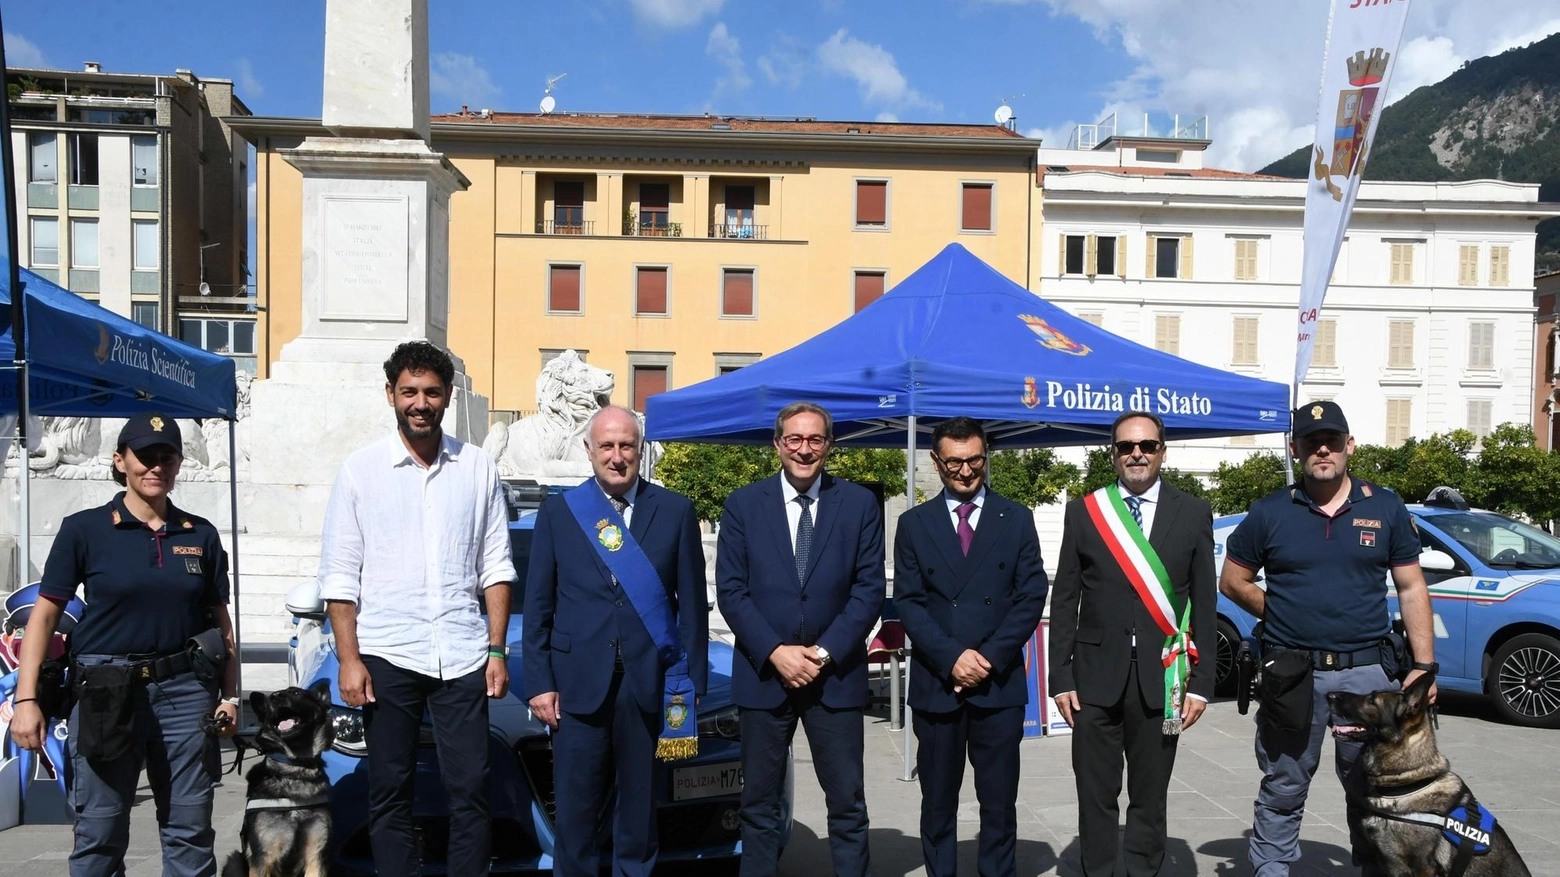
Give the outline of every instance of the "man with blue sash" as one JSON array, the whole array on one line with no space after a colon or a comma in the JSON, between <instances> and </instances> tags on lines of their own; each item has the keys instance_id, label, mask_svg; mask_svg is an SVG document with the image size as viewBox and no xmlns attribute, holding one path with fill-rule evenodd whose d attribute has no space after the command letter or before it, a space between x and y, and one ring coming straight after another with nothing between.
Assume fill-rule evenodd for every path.
<instances>
[{"instance_id":1,"label":"man with blue sash","mask_svg":"<svg viewBox=\"0 0 1560 877\"><path fill-rule=\"evenodd\" d=\"M708 614L704 560L697 519L690 499L639 479L642 438L636 417L627 409L613 406L601 409L589 422L586 443L595 478L543 504L538 514L524 596L522 686L534 714L552 729L556 802L554 872L559 877L596 877L602 865L597 833L599 815L616 787L612 873L649 876L657 858L657 833L652 788L655 759L685 758L697 754L697 704L707 682Z\"/></svg>"}]
</instances>

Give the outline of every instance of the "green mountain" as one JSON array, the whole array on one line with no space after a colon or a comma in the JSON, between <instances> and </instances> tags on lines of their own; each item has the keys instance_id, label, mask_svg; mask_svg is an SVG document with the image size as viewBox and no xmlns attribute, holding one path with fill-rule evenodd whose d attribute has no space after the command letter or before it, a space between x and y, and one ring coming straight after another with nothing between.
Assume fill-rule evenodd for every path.
<instances>
[{"instance_id":1,"label":"green mountain","mask_svg":"<svg viewBox=\"0 0 1560 877\"><path fill-rule=\"evenodd\" d=\"M1560 202L1560 36L1560 32L1533 44L1469 62L1441 82L1419 88L1385 109L1366 168L1366 180L1461 180L1485 178L1541 183L1540 200ZM1537 272L1560 269L1560 217L1538 224ZM1260 173L1299 178L1309 174L1309 144L1262 169Z\"/></svg>"}]
</instances>

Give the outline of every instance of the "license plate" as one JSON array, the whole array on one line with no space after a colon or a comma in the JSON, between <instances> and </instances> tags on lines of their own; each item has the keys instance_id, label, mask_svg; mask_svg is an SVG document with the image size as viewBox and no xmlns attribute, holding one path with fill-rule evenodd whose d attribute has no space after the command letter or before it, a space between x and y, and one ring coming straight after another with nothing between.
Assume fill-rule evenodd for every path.
<instances>
[{"instance_id":1,"label":"license plate","mask_svg":"<svg viewBox=\"0 0 1560 877\"><path fill-rule=\"evenodd\" d=\"M672 773L673 790L672 795L674 801L689 800L738 793L744 784L741 763L730 762L674 769Z\"/></svg>"}]
</instances>

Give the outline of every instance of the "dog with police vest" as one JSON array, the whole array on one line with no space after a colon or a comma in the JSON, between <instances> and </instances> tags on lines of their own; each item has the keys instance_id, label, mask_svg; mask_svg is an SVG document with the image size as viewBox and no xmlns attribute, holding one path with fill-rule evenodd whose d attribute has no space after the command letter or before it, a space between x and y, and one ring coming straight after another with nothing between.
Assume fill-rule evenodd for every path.
<instances>
[{"instance_id":1,"label":"dog with police vest","mask_svg":"<svg viewBox=\"0 0 1560 877\"><path fill-rule=\"evenodd\" d=\"M329 692L322 687L310 690L294 687L270 693L254 692L249 702L260 727L254 745L265 757L248 771L246 810L241 831L241 851L232 853L225 864L222 877L322 877L327 873L330 832L329 783L321 756L334 740L329 716Z\"/></svg>"},{"instance_id":2,"label":"dog with police vest","mask_svg":"<svg viewBox=\"0 0 1560 877\"><path fill-rule=\"evenodd\" d=\"M1434 676L1424 673L1403 691L1387 690L1361 695L1329 693L1334 737L1365 743L1355 771L1346 783L1346 792L1361 812L1350 812L1351 833L1364 838L1374 858L1375 874L1430 877L1530 877L1529 870L1495 817L1479 803L1464 780L1450 769L1448 759L1438 751L1428 699Z\"/></svg>"}]
</instances>

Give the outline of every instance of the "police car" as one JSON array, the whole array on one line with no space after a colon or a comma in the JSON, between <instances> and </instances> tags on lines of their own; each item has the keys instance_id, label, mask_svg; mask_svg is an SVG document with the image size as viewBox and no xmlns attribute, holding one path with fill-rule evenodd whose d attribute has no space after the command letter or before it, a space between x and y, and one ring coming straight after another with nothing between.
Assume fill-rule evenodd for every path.
<instances>
[{"instance_id":1,"label":"police car","mask_svg":"<svg viewBox=\"0 0 1560 877\"><path fill-rule=\"evenodd\" d=\"M1430 588L1439 672L1437 683L1443 689L1490 696L1499 715L1513 724L1560 729L1560 539L1522 522L1494 512L1470 508L1454 491L1439 487L1425 503L1407 505L1421 537L1421 566ZM1234 657L1242 639L1251 639L1255 619L1221 594L1218 599L1217 685L1221 694L1234 693ZM1215 561L1222 572L1226 538L1245 517L1244 513L1214 519ZM1386 583L1390 608L1396 618L1399 612L1390 577Z\"/></svg>"},{"instance_id":2,"label":"police car","mask_svg":"<svg viewBox=\"0 0 1560 877\"><path fill-rule=\"evenodd\" d=\"M709 648L710 674L699 714L699 754L691 760L656 764L657 810L661 861L719 859L741 855L738 807L742 781L739 722L730 694L731 645L713 640ZM552 869L555 803L551 745L548 727L532 716L527 704L513 689L502 699L490 701L490 788L492 873L508 873ZM297 586L286 601L296 620L289 655L289 676L297 686L328 685L332 696L333 748L324 758L330 782L336 871L341 874L374 874L368 830L366 751L361 710L343 704L336 682L339 668L328 622L314 582ZM414 816L426 874L442 874L447 853L448 819L430 723L425 722L419 745ZM561 490L524 483L509 489L511 548L520 579L513 600L517 615L508 627L511 681L520 680L521 626L519 616L537 509L549 493ZM792 778L788 768L782 805L789 837ZM603 813L601 836L603 849L610 849L611 811Z\"/></svg>"}]
</instances>

